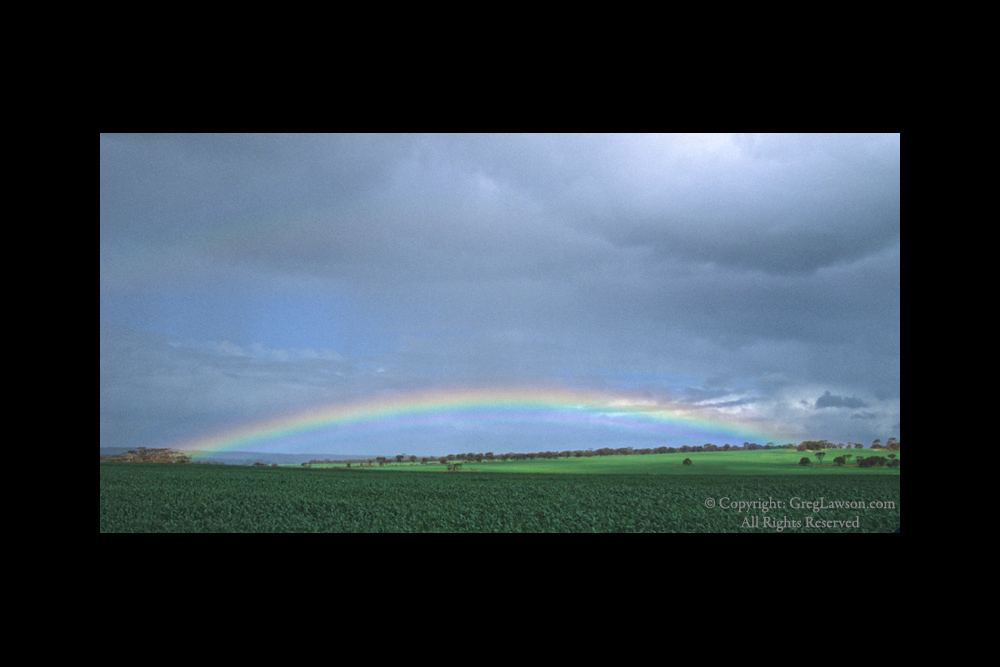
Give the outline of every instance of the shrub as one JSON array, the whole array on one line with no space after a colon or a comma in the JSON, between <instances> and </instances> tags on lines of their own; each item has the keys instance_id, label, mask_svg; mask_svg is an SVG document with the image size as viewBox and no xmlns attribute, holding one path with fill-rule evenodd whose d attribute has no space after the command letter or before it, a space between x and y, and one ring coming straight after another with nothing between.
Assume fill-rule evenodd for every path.
<instances>
[{"instance_id":1,"label":"shrub","mask_svg":"<svg viewBox=\"0 0 1000 667\"><path fill-rule=\"evenodd\" d=\"M686 466L692 465L692 462L690 458L685 458L683 462L683 465L688 465Z\"/></svg>"},{"instance_id":2,"label":"shrub","mask_svg":"<svg viewBox=\"0 0 1000 667\"><path fill-rule=\"evenodd\" d=\"M799 462L800 467L801 466L806 466L811 465L811 460L807 457L802 457Z\"/></svg>"}]
</instances>

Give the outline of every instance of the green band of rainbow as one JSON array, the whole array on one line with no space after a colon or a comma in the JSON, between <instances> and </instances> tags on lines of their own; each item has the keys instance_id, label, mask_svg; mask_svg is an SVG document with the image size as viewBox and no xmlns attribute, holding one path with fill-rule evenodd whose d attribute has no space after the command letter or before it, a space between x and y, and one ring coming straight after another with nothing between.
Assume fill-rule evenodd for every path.
<instances>
[{"instance_id":1,"label":"green band of rainbow","mask_svg":"<svg viewBox=\"0 0 1000 667\"><path fill-rule=\"evenodd\" d=\"M231 450L262 450L276 452L311 445L315 449L334 438L346 435L362 435L367 431L410 429L459 423L486 425L493 423L541 423L571 426L597 426L615 429L682 434L703 437L711 434L738 441L778 441L783 439L782 430L769 425L743 421L716 411L677 405L665 406L640 397L553 388L527 387L474 387L418 391L327 406L239 428L183 443L176 448L197 451L200 458Z\"/></svg>"}]
</instances>

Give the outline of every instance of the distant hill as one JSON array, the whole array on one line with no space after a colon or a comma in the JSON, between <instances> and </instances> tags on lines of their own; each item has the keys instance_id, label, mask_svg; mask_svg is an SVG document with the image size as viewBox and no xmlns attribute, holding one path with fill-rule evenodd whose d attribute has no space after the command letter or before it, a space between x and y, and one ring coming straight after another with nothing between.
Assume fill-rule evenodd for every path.
<instances>
[{"instance_id":1,"label":"distant hill","mask_svg":"<svg viewBox=\"0 0 1000 667\"><path fill-rule=\"evenodd\" d=\"M256 462L267 464L275 463L282 464L298 464L314 460L350 461L374 459L375 455L370 456L339 454L318 454L314 453L298 454L262 453L243 451L231 451L229 452L213 452L206 456L205 460L218 461L230 465L250 465ZM100 456L112 456L121 454L136 448L120 447L100 447ZM197 456L199 452L192 450L184 452Z\"/></svg>"}]
</instances>

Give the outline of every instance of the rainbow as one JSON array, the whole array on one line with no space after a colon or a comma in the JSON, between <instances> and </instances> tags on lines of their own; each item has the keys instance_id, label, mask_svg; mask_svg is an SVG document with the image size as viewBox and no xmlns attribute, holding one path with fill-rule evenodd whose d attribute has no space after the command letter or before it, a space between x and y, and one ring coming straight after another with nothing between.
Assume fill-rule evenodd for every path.
<instances>
[{"instance_id":1,"label":"rainbow","mask_svg":"<svg viewBox=\"0 0 1000 667\"><path fill-rule=\"evenodd\" d=\"M483 428L498 424L545 424L569 427L596 427L693 438L688 444L704 444L706 437L726 438L733 443L783 441L782 430L768 425L738 419L717 411L676 404L668 405L638 396L542 387L468 387L445 389L421 390L335 404L301 412L181 443L173 448L192 451L198 460L216 453L238 450L275 452L292 451L323 452L335 439L345 436L363 436L378 432L431 427L458 428Z\"/></svg>"}]
</instances>

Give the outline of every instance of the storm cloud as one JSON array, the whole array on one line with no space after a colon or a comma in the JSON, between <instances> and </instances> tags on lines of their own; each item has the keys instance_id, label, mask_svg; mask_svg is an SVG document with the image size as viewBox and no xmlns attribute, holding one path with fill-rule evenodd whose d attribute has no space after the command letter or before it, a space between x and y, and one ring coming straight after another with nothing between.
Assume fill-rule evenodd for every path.
<instances>
[{"instance_id":1,"label":"storm cloud","mask_svg":"<svg viewBox=\"0 0 1000 667\"><path fill-rule=\"evenodd\" d=\"M348 397L445 384L535 383L591 387L723 408L748 417L780 421L801 438L856 441L899 436L900 136L896 135L481 135L101 135L101 441L108 446L172 441L198 431ZM824 408L866 408L864 421Z\"/></svg>"}]
</instances>

